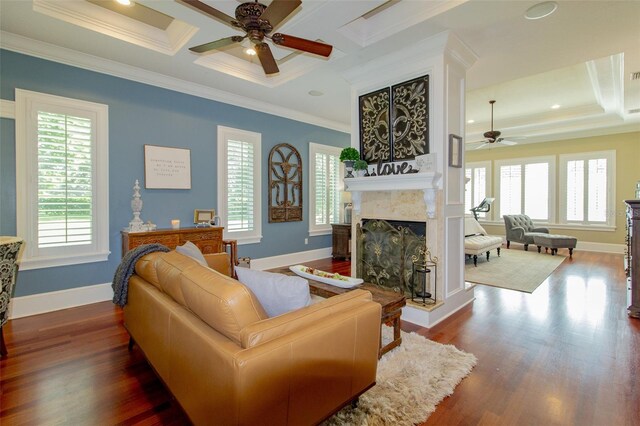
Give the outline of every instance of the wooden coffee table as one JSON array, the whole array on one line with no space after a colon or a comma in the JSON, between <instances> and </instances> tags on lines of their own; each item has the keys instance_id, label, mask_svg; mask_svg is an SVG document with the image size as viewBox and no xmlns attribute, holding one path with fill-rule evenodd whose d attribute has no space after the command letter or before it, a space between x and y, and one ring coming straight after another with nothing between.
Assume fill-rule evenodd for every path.
<instances>
[{"instance_id":1,"label":"wooden coffee table","mask_svg":"<svg viewBox=\"0 0 640 426\"><path fill-rule=\"evenodd\" d=\"M343 288L308 279L311 294L326 298L331 297L348 292L354 289L362 289L371 292L373 301L378 303L382 306L381 323L381 327L386 324L392 326L394 335L392 341L383 346L382 333L380 339L380 343L379 358L387 352L401 344L400 320L402 309L406 304L406 299L404 295L388 290L379 287L370 283L366 283L350 288ZM297 275L287 267L283 267L270 270L270 272L281 273L287 275Z\"/></svg>"}]
</instances>

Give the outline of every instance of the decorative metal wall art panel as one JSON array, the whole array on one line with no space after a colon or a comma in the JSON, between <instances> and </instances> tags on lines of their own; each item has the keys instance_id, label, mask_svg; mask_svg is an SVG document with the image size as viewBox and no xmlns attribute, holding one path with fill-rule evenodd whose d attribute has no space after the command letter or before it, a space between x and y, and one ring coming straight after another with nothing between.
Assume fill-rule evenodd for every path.
<instances>
[{"instance_id":1,"label":"decorative metal wall art panel","mask_svg":"<svg viewBox=\"0 0 640 426\"><path fill-rule=\"evenodd\" d=\"M269 223L282 222L302 221L302 210L303 202L302 198L303 184L303 167L301 157L299 153L294 147L287 143L283 143L273 147L270 153L268 162L269 168Z\"/></svg>"},{"instance_id":2,"label":"decorative metal wall art panel","mask_svg":"<svg viewBox=\"0 0 640 426\"><path fill-rule=\"evenodd\" d=\"M392 96L392 161L401 161L413 159L417 156L429 153L428 109L428 99L429 75L421 77L392 86L391 92Z\"/></svg>"},{"instance_id":3,"label":"decorative metal wall art panel","mask_svg":"<svg viewBox=\"0 0 640 426\"><path fill-rule=\"evenodd\" d=\"M360 140L360 151L362 159L369 163L386 162L391 161L390 130L389 124L390 116L390 88L385 88L359 97Z\"/></svg>"}]
</instances>

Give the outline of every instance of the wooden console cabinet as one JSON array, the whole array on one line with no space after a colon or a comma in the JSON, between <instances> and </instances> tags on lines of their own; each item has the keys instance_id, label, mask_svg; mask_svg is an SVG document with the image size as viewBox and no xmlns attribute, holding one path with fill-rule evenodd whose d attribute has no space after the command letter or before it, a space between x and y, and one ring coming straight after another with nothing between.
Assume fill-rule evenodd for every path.
<instances>
[{"instance_id":1,"label":"wooden console cabinet","mask_svg":"<svg viewBox=\"0 0 640 426\"><path fill-rule=\"evenodd\" d=\"M332 224L332 258L343 258L350 261L351 255L351 224Z\"/></svg>"},{"instance_id":2,"label":"wooden console cabinet","mask_svg":"<svg viewBox=\"0 0 640 426\"><path fill-rule=\"evenodd\" d=\"M625 268L627 279L627 295L628 315L635 318L640 318L640 200L626 200L627 208L627 230L626 241Z\"/></svg>"},{"instance_id":3,"label":"wooden console cabinet","mask_svg":"<svg viewBox=\"0 0 640 426\"><path fill-rule=\"evenodd\" d=\"M161 229L145 232L134 232L122 231L122 255L134 248L143 244L160 243L172 249L189 241L197 245L203 254L218 253L224 251L223 244L223 227L194 228L166 229Z\"/></svg>"}]
</instances>

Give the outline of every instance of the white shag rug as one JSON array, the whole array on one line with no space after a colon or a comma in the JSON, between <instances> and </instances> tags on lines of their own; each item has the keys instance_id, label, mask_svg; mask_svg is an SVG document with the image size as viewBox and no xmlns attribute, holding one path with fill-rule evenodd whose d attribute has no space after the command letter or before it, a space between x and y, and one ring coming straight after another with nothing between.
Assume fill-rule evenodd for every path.
<instances>
[{"instance_id":1,"label":"white shag rug","mask_svg":"<svg viewBox=\"0 0 640 426\"><path fill-rule=\"evenodd\" d=\"M325 426L341 425L368 426L386 425L411 426L425 421L435 409L437 404L453 392L458 383L471 372L477 361L474 355L462 351L451 345L445 345L434 342L414 333L402 333L402 344L383 356L378 364L376 385L360 396L359 403L355 409L350 406L344 408L324 423ZM389 341L392 334L391 327L383 327L383 341Z\"/></svg>"}]
</instances>

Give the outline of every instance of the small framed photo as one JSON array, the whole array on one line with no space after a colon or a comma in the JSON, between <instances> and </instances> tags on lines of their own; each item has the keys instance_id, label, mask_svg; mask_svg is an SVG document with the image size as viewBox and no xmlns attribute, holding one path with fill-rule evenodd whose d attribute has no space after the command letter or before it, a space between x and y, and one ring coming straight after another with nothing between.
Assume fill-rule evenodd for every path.
<instances>
[{"instance_id":1,"label":"small framed photo","mask_svg":"<svg viewBox=\"0 0 640 426\"><path fill-rule=\"evenodd\" d=\"M210 224L210 222L214 220L215 214L215 210L205 210L197 209L195 210L194 211L194 224Z\"/></svg>"},{"instance_id":2,"label":"small framed photo","mask_svg":"<svg viewBox=\"0 0 640 426\"><path fill-rule=\"evenodd\" d=\"M454 134L449 134L449 167L462 168L462 141L463 141L462 137Z\"/></svg>"}]
</instances>

